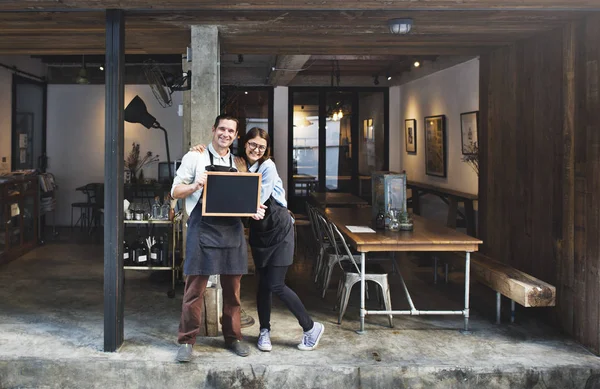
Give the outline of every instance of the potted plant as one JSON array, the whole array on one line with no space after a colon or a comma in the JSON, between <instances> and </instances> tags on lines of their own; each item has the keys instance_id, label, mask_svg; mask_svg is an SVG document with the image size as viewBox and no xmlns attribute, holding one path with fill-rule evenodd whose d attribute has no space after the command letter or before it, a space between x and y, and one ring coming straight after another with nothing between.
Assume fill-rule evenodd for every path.
<instances>
[{"instance_id":1,"label":"potted plant","mask_svg":"<svg viewBox=\"0 0 600 389\"><path fill-rule=\"evenodd\" d=\"M132 148L124 162L126 167L129 171L131 175L131 182L133 183L137 182L138 174L142 173L143 168L152 164L159 161L159 155L155 155L150 151L149 151L141 157L140 152L140 144L133 142L132 144Z\"/></svg>"}]
</instances>

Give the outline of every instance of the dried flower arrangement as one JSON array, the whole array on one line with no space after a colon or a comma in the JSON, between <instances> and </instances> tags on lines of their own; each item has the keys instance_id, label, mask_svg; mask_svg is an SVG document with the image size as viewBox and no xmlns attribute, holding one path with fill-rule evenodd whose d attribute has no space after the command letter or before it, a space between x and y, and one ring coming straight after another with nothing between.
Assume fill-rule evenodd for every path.
<instances>
[{"instance_id":1,"label":"dried flower arrangement","mask_svg":"<svg viewBox=\"0 0 600 389\"><path fill-rule=\"evenodd\" d=\"M140 157L140 144L133 142L132 144L132 148L124 162L126 168L130 170L132 177L137 177L138 172L143 168L151 164L159 161L159 155L154 155L150 150L142 157Z\"/></svg>"},{"instance_id":2,"label":"dried flower arrangement","mask_svg":"<svg viewBox=\"0 0 600 389\"><path fill-rule=\"evenodd\" d=\"M479 155L478 146L477 142L471 142L467 147L467 153L462 156L462 161L467 163L471 166L479 177Z\"/></svg>"}]
</instances>

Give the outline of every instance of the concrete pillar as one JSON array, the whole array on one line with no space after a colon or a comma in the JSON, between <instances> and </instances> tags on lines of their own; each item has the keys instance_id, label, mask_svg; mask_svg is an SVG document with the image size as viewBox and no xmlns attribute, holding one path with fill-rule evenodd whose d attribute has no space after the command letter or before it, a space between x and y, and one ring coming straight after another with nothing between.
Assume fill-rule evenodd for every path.
<instances>
[{"instance_id":1,"label":"concrete pillar","mask_svg":"<svg viewBox=\"0 0 600 389\"><path fill-rule=\"evenodd\" d=\"M191 33L192 60L191 65L192 77L189 101L184 94L184 130L183 143L184 151L188 150L190 144L194 145L200 143L207 145L212 140L212 127L215 118L220 112L220 55L217 26L192 26ZM221 313L222 292L217 276L216 283L211 287L206 289L204 300L204 322L201 326L200 335L213 336L218 336L219 330L219 320Z\"/></svg>"},{"instance_id":2,"label":"concrete pillar","mask_svg":"<svg viewBox=\"0 0 600 389\"><path fill-rule=\"evenodd\" d=\"M220 53L218 39L218 26L192 26L191 34L192 50L192 78L191 101L191 131L190 138L192 144L202 143L207 145L212 136L211 131L214 119L220 113Z\"/></svg>"}]
</instances>

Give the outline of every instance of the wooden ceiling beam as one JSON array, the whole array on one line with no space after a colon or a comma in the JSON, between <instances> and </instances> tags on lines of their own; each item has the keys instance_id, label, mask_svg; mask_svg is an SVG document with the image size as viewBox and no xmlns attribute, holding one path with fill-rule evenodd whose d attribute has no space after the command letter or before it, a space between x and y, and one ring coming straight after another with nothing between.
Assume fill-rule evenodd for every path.
<instances>
[{"instance_id":1,"label":"wooden ceiling beam","mask_svg":"<svg viewBox=\"0 0 600 389\"><path fill-rule=\"evenodd\" d=\"M237 0L165 0L161 1L153 0L60 0L15 0L0 4L0 10L23 10L90 9L106 9L175 10L205 10L216 9L239 10L268 10L273 9L296 10L300 9L319 10L397 10L452 10L469 9L514 10L532 9L539 10L565 9L596 10L600 8L597 0L471 0L458 2L457 0L390 0L383 2L376 0L322 0L317 2L309 0L280 0L276 2L269 0L254 0L241 2Z\"/></svg>"},{"instance_id":2,"label":"wooden ceiling beam","mask_svg":"<svg viewBox=\"0 0 600 389\"><path fill-rule=\"evenodd\" d=\"M273 70L269 73L268 84L274 86L287 86L294 78L305 66L311 55L281 55L276 58L275 70Z\"/></svg>"}]
</instances>

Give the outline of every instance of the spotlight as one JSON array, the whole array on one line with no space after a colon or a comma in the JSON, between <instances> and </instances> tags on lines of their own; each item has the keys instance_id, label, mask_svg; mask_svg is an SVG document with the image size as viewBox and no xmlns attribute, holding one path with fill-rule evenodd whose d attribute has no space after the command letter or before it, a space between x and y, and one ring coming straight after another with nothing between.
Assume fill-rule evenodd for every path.
<instances>
[{"instance_id":1,"label":"spotlight","mask_svg":"<svg viewBox=\"0 0 600 389\"><path fill-rule=\"evenodd\" d=\"M248 93L248 91L245 91L244 94L247 95Z\"/></svg>"},{"instance_id":2,"label":"spotlight","mask_svg":"<svg viewBox=\"0 0 600 389\"><path fill-rule=\"evenodd\" d=\"M374 80L373 81L374 85L379 85L379 82L378 75L373 76Z\"/></svg>"},{"instance_id":3,"label":"spotlight","mask_svg":"<svg viewBox=\"0 0 600 389\"><path fill-rule=\"evenodd\" d=\"M421 63L419 61L415 61L413 65L417 68L420 67Z\"/></svg>"},{"instance_id":4,"label":"spotlight","mask_svg":"<svg viewBox=\"0 0 600 389\"><path fill-rule=\"evenodd\" d=\"M386 77L389 82L392 78L392 76L388 74L387 75Z\"/></svg>"},{"instance_id":5,"label":"spotlight","mask_svg":"<svg viewBox=\"0 0 600 389\"><path fill-rule=\"evenodd\" d=\"M237 63L240 64L244 62L244 58L242 54L238 54L238 56Z\"/></svg>"},{"instance_id":6,"label":"spotlight","mask_svg":"<svg viewBox=\"0 0 600 389\"><path fill-rule=\"evenodd\" d=\"M100 65L99 70L103 71L105 69L103 68L105 67L101 66Z\"/></svg>"}]
</instances>

